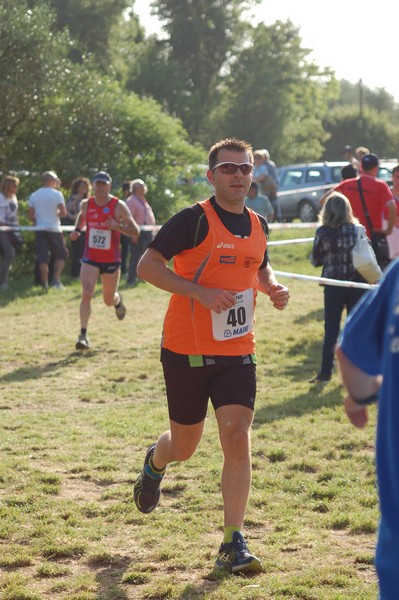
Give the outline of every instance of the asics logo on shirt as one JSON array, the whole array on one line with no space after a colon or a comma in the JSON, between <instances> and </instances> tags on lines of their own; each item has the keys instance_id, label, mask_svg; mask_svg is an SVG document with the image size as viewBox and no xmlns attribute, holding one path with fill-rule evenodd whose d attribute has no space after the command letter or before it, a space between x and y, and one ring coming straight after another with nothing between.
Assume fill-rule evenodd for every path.
<instances>
[{"instance_id":1,"label":"asics logo on shirt","mask_svg":"<svg viewBox=\"0 0 399 600\"><path fill-rule=\"evenodd\" d=\"M219 242L216 247L219 248L230 249L234 249L234 244L228 244L223 242Z\"/></svg>"}]
</instances>

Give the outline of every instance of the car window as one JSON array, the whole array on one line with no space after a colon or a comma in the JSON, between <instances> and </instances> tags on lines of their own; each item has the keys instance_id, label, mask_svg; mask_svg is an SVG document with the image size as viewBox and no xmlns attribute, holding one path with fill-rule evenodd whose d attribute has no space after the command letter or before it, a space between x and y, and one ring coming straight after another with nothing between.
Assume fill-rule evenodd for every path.
<instances>
[{"instance_id":1,"label":"car window","mask_svg":"<svg viewBox=\"0 0 399 600\"><path fill-rule=\"evenodd\" d=\"M304 170L302 169L288 169L284 175L283 175L281 183L282 186L291 186L298 185L302 180L304 174Z\"/></svg>"},{"instance_id":2,"label":"car window","mask_svg":"<svg viewBox=\"0 0 399 600\"><path fill-rule=\"evenodd\" d=\"M308 183L312 183L316 184L319 183L323 183L325 180L324 170L317 168L311 168L307 170L306 177L306 182Z\"/></svg>"},{"instance_id":3,"label":"car window","mask_svg":"<svg viewBox=\"0 0 399 600\"><path fill-rule=\"evenodd\" d=\"M389 169L384 167L380 167L378 173L377 177L387 182L392 180L392 173Z\"/></svg>"}]
</instances>

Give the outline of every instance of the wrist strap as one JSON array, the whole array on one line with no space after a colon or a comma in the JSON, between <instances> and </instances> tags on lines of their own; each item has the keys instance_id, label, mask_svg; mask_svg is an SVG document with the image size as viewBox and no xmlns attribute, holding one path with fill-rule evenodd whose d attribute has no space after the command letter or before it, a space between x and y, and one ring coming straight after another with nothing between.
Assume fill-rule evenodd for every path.
<instances>
[{"instance_id":1,"label":"wrist strap","mask_svg":"<svg viewBox=\"0 0 399 600\"><path fill-rule=\"evenodd\" d=\"M359 399L352 396L351 397L354 402L359 405L363 405L366 406L377 402L378 400L378 393L374 393L374 394L368 397L363 399Z\"/></svg>"}]
</instances>

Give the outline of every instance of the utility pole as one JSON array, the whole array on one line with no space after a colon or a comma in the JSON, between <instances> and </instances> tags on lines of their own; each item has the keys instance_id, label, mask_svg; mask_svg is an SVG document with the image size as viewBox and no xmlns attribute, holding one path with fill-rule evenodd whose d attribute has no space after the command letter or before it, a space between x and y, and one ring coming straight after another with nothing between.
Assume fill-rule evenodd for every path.
<instances>
[{"instance_id":1,"label":"utility pole","mask_svg":"<svg viewBox=\"0 0 399 600\"><path fill-rule=\"evenodd\" d=\"M360 123L362 126L364 113L363 114L364 102L364 94L363 83L362 79L359 79L359 115Z\"/></svg>"}]
</instances>

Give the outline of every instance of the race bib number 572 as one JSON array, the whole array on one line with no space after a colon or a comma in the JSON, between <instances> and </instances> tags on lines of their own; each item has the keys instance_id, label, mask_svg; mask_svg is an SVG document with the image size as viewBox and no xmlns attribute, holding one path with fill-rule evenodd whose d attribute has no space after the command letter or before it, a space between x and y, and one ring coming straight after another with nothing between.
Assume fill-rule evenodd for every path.
<instances>
[{"instance_id":1,"label":"race bib number 572","mask_svg":"<svg viewBox=\"0 0 399 600\"><path fill-rule=\"evenodd\" d=\"M254 293L252 287L236 294L236 304L227 311L223 311L219 314L211 310L213 336L216 341L223 341L244 336L252 330L254 319Z\"/></svg>"},{"instance_id":2,"label":"race bib number 572","mask_svg":"<svg viewBox=\"0 0 399 600\"><path fill-rule=\"evenodd\" d=\"M94 249L103 250L109 250L111 246L111 230L107 229L107 230L92 228L90 228L89 235L89 247Z\"/></svg>"}]
</instances>

